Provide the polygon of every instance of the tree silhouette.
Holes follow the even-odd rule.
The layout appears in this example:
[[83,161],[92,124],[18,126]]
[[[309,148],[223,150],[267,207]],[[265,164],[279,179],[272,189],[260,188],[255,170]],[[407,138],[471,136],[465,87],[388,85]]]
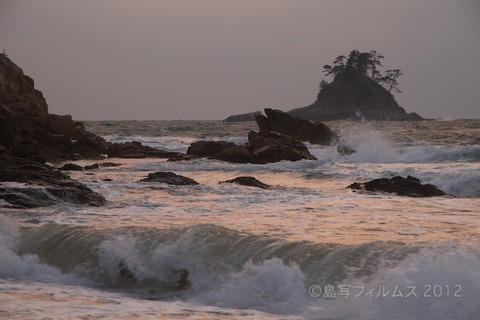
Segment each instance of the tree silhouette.
[[[404,73],[399,69],[387,70],[384,76],[379,69],[383,67],[381,61],[385,57],[381,54],[377,53],[375,49],[369,52],[360,52],[357,50],[352,50],[347,57],[342,55],[336,57],[332,65],[323,65],[323,71],[328,76],[339,77],[343,77],[358,73],[369,77],[376,82],[384,85],[389,92],[393,90],[397,92],[402,92],[398,87],[398,83],[397,79]],[[323,83],[324,79],[320,86],[320,92],[327,87],[328,82]]]
[[398,69],[393,69],[395,70],[388,70],[386,71],[386,75],[380,78],[380,82],[384,83],[387,87],[390,93],[392,89],[397,92],[403,92],[397,87],[398,85],[397,78],[404,74],[403,73],[402,71]]

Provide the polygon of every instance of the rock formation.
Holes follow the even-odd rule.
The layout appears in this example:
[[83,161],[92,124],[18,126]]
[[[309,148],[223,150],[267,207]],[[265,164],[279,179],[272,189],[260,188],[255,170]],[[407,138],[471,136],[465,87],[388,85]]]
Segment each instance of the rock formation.
[[220,160],[235,163],[249,163],[260,164],[277,162],[282,161],[298,161],[303,159],[312,160],[316,159],[308,150],[308,149],[301,141],[294,137],[288,136],[275,132],[270,132],[264,135],[251,131],[248,136],[249,144],[245,145],[237,145],[233,143],[224,141],[198,141],[193,143],[188,149],[187,154],[191,156],[202,157],[207,157],[210,159]]
[[334,78],[334,80],[323,88],[319,93],[315,102],[309,106],[291,110],[288,113],[293,116],[306,119],[313,121],[350,120],[404,120],[411,121],[424,119],[415,113],[407,113],[403,108],[399,106],[394,97],[389,91],[366,75],[356,72],[348,72]]
[[274,110],[267,108],[264,110],[266,116],[256,114],[255,119],[258,125],[260,135],[264,135],[270,132],[277,132],[285,135],[294,137],[302,141],[306,141],[314,144],[327,145],[337,138],[335,134],[329,127],[322,123],[313,123],[308,120],[295,117],[279,110]]
[[[73,180],[59,171],[55,171],[49,166],[31,160],[0,154],[0,199],[2,199],[14,207],[27,208],[47,206],[58,204],[63,202],[96,206],[103,205],[106,201],[101,195],[93,191],[83,184]],[[8,182],[13,182],[25,184],[21,185],[8,186]]]
[[224,120],[222,121],[227,122],[242,122],[255,121],[255,116],[261,114],[261,111],[254,111],[256,112],[242,114],[234,115],[228,117]]
[[77,159],[82,158],[101,159],[106,149],[106,142],[101,138],[86,131],[80,122],[73,121],[70,115],[61,116],[48,113],[48,106],[42,93],[35,89],[33,79],[24,74],[22,70],[7,57],[3,53],[0,57],[0,152],[24,158],[40,160]]
[[292,161],[298,161],[303,159],[310,160],[316,160],[316,158],[309,152],[307,147],[299,140],[295,137],[283,135],[275,132],[269,132],[265,134],[260,134],[253,131],[250,131],[248,135],[248,140],[257,163],[266,163],[277,162],[285,160]]
[[348,187],[355,190],[380,191],[399,194],[398,195],[414,197],[423,197],[442,196],[447,194],[435,186],[430,184],[421,184],[419,179],[409,176],[406,178],[399,176],[397,176],[390,179],[385,178],[372,180],[365,183],[358,183],[356,182]]
[[199,183],[194,180],[190,178],[175,174],[176,173],[170,172],[156,172],[154,173],[150,173],[147,178],[140,180],[140,182],[153,182],[164,183],[172,185],[196,185]]
[[272,187],[271,186],[264,183],[253,177],[247,176],[241,176],[233,179],[220,182],[221,183],[233,183],[241,185],[255,187],[263,189],[272,189]]
[[173,152],[165,151],[154,148],[147,146],[142,145],[139,141],[132,141],[131,142],[119,143],[115,143],[110,145],[107,149],[107,153],[109,158],[145,158],[149,157],[162,158],[168,158],[178,156],[178,152]]
[[[254,163],[259,164],[283,161],[296,161],[304,159],[311,160],[317,159],[308,151],[308,149],[302,141],[308,141],[312,143],[325,144],[329,144],[336,139],[336,135],[325,125],[321,123],[314,124],[307,120],[295,118],[279,110],[265,109],[266,116],[259,114],[255,115],[255,119],[259,127],[259,134],[251,130],[248,135],[248,144],[244,145],[236,145],[235,143],[223,141],[198,141],[191,144],[187,151],[187,155],[191,157],[206,157],[213,159],[237,163]],[[191,158],[180,157],[174,160],[186,159],[190,161]]]

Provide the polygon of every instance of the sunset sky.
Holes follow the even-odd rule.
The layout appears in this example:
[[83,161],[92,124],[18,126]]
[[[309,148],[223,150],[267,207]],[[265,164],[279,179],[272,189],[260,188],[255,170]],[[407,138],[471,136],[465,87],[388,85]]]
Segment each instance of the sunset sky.
[[398,81],[403,92],[396,95],[398,103],[409,112],[416,112],[427,118],[480,118],[480,1],[474,0],[241,0],[149,0],[132,1],[116,0],[0,0],[0,48],[34,80],[37,88],[45,94],[51,113],[68,114],[79,120],[118,120],[223,119],[230,115],[258,110],[268,107],[286,110],[311,104],[316,98],[319,83],[324,77],[322,67],[341,54],[347,55],[351,50],[369,51],[374,49],[385,56],[384,69],[399,68],[405,73]]

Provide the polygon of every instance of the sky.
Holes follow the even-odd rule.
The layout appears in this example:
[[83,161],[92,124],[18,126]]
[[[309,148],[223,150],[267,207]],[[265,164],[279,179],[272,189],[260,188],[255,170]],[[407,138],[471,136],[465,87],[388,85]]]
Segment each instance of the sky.
[[271,108],[287,111],[314,103],[318,90],[318,83],[326,77],[322,71],[323,65],[332,63],[336,55],[347,55],[352,50],[366,51],[375,50],[385,56],[383,63],[384,69],[401,69],[404,74],[398,81],[402,93],[395,94],[398,103],[409,112],[416,112],[425,118],[480,118],[480,0],[185,0],[0,0],[0,48],[35,81],[36,88],[46,97],[50,113],[71,114],[76,120],[194,120],[223,119],[230,115]]

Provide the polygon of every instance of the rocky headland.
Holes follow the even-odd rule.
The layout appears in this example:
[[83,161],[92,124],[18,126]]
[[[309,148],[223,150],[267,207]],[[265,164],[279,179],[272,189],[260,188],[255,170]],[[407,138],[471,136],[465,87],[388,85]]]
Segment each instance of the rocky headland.
[[23,70],[15,64],[4,54],[0,54],[0,197],[8,206],[29,208],[52,205],[64,202],[78,204],[98,206],[105,203],[103,196],[93,191],[84,185],[71,179],[67,175],[43,163],[47,161],[58,161],[84,159],[103,159],[107,144],[103,139],[85,130],[82,123],[74,121],[70,115],[61,116],[48,113],[48,106],[42,92],[35,88],[33,79],[24,74]]
[[106,142],[101,138],[85,130],[81,122],[74,121],[70,115],[61,115],[49,114],[47,103],[41,91],[36,89],[32,78],[24,74],[23,70],[11,61],[6,55],[2,54],[0,58],[0,152],[18,157],[42,161],[54,161],[64,159],[101,159],[106,150]]

